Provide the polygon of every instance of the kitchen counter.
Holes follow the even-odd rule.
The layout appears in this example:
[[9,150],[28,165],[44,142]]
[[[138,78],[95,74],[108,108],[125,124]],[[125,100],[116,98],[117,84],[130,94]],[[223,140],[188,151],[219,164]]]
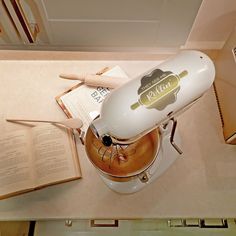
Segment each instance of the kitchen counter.
[[[178,117],[178,127],[182,140],[183,155],[159,178],[140,192],[129,195],[120,195],[107,188],[86,156],[83,144],[77,143],[83,178],[75,181],[46,188],[7,199],[0,200],[0,220],[59,219],[121,219],[154,218],[221,218],[225,217],[229,218],[236,217],[236,146],[226,145],[223,140],[221,123],[213,88],[211,88],[201,99],[188,110]],[[143,61],[101,60],[62,60],[58,61],[48,60],[1,60],[0,65],[1,74],[0,79],[0,133],[22,127],[5,122],[5,118],[18,117],[25,117],[35,119],[49,119],[61,120],[66,117],[55,101],[54,97],[77,83],[58,79],[58,73],[70,73],[87,72],[94,73],[107,66],[111,67],[118,64],[131,78],[159,63],[158,61],[148,60]]]

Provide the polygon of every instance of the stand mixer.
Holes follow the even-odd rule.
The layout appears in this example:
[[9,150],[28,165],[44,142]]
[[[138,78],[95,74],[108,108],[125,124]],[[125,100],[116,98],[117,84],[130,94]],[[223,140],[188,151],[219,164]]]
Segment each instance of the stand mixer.
[[111,92],[105,99],[101,108],[100,116],[91,122],[85,137],[85,148],[89,159],[98,171],[105,184],[113,190],[119,193],[133,193],[142,189],[160,176],[182,153],[179,147],[180,143],[180,137],[176,129],[177,124],[176,117],[191,106],[196,101],[208,90],[214,81],[215,73],[214,64],[208,56],[198,51],[182,51],[177,55],[154,68],[144,73]]

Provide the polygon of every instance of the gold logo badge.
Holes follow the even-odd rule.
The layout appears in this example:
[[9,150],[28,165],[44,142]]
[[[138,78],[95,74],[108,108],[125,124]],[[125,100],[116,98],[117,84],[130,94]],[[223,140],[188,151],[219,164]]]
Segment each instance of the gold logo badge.
[[156,69],[149,74],[142,77],[141,81],[141,85],[139,89],[138,90],[138,95],[140,95],[140,97],[138,101],[131,105],[131,109],[134,110],[138,108],[139,106],[143,105],[147,108],[149,109],[154,108],[160,110],[162,110],[168,105],[175,102],[177,97],[177,93],[178,93],[180,89],[180,84],[179,86],[180,79],[187,75],[189,73],[185,70],[183,71],[178,75],[175,74],[170,71],[165,72],[159,69]]

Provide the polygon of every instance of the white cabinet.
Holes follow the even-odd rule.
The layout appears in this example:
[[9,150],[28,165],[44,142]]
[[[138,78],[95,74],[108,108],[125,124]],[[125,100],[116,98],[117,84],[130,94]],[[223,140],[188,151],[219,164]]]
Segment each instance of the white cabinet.
[[18,48],[23,48],[30,45],[34,45],[49,44],[49,41],[43,25],[42,23],[42,19],[38,10],[37,6],[34,1],[28,0],[0,0],[0,11],[1,15],[0,19],[1,21],[1,25],[4,31],[0,45],[9,47]]
[[2,1],[0,1],[0,45],[6,45],[17,44],[21,44],[21,40],[16,29],[13,24],[6,10]]
[[165,219],[146,219],[138,220],[132,219],[134,220],[96,220],[96,225],[92,224],[90,220],[71,220],[65,221],[61,220],[49,221],[37,221],[34,232],[34,236],[80,236],[84,235],[89,236],[108,236],[113,235],[117,236],[124,235],[135,235],[144,236],[148,235],[169,236],[169,235],[176,236],[195,236],[199,235],[206,236],[212,235],[221,236],[235,235],[236,229],[236,225],[233,219],[206,219],[208,220],[200,219],[173,219],[169,220]]
[[110,49],[115,50],[145,48],[150,49],[154,48],[173,47],[178,48],[185,43],[192,26],[194,20],[196,16],[202,0],[108,0],[39,0],[37,3],[39,9],[49,36],[51,45],[75,47],[86,50],[94,50],[96,51]]
[[[8,12],[11,23],[19,36],[21,42],[25,48],[54,49],[76,49],[90,51],[102,51],[110,50],[114,51],[127,50],[138,50],[142,49],[151,51],[154,48],[179,48],[184,45],[190,32],[192,25],[200,7],[202,0],[98,0],[1,0],[4,10]],[[18,45],[20,42],[9,42],[10,45]]]

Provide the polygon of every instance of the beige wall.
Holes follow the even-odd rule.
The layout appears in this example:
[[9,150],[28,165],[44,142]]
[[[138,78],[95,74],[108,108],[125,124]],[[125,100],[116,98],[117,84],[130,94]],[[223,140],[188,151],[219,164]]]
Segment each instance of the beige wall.
[[228,143],[236,144],[236,112],[235,108],[236,92],[236,82],[235,78],[236,72],[236,63],[233,54],[232,50],[236,45],[236,27],[230,36],[223,48],[219,53],[217,58],[215,62],[216,70],[216,75],[215,86],[217,94],[221,115],[223,122],[223,126],[224,136]]
[[222,48],[229,35],[233,29],[236,24],[236,0],[203,0],[197,16],[194,22],[193,26],[186,43],[184,47],[185,48],[213,49],[218,49]]

